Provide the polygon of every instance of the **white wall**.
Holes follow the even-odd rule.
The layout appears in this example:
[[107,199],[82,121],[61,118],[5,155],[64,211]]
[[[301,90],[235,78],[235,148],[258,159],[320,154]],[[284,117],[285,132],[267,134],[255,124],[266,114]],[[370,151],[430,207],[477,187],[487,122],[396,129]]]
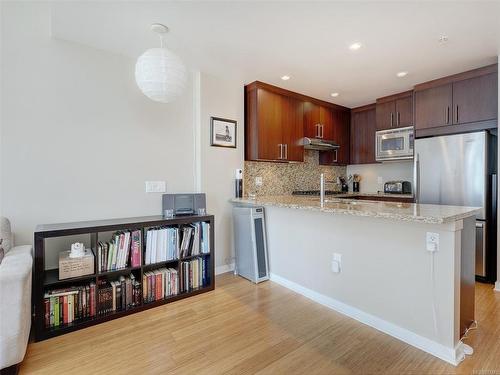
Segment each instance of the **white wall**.
[[[360,192],[365,193],[374,193],[378,191],[383,191],[385,182],[393,180],[405,180],[413,183],[413,162],[403,161],[401,162],[390,162],[374,164],[352,165],[347,166],[347,175],[360,174],[362,178],[360,184]],[[377,181],[379,176],[382,177],[382,182],[380,185]]]
[[[219,271],[229,270],[232,262],[232,230],[231,207],[228,201],[233,195],[234,169],[243,167],[244,132],[243,125],[243,82],[234,78],[222,79],[194,71],[184,96],[168,105],[153,102],[141,94],[134,82],[134,61],[126,57],[50,38],[50,6],[45,3],[2,3],[2,44],[4,55],[2,70],[2,128],[0,132],[0,166],[3,170],[0,180],[0,206],[11,221],[18,243],[31,243],[36,224],[157,214],[161,213],[161,195],[144,193],[144,180],[166,180],[168,192],[203,191],[207,193],[208,212],[216,216],[216,265]],[[237,149],[210,147],[210,116],[227,117],[238,121]],[[49,252],[46,267],[51,268],[57,265],[56,255],[61,249],[61,242],[54,242],[54,250]]]
[[168,192],[192,191],[194,187],[193,94],[191,83],[184,96],[171,105],[152,102],[140,93],[134,82],[134,61],[125,57],[50,38],[50,6],[43,3],[3,3],[2,8],[2,32],[3,58],[1,156],[2,161],[1,199],[4,215],[10,218],[18,243],[31,243],[36,224],[157,214],[161,213],[161,195],[144,193],[144,180],[166,180]]
[[[234,195],[234,185],[235,169],[243,168],[244,156],[244,83],[236,79],[226,80],[205,74],[201,74],[201,81],[200,139],[201,147],[201,183],[202,191],[206,192],[209,212],[215,215],[216,227],[216,265],[219,272],[230,269],[233,262],[233,246],[231,205],[228,200]],[[232,119],[237,121],[237,149],[214,147],[210,146],[210,116]]]

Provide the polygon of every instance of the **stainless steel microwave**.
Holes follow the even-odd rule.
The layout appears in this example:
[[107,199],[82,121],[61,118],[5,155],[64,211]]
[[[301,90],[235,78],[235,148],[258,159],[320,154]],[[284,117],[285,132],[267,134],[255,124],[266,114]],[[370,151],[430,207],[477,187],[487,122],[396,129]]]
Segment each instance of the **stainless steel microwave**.
[[412,159],[414,151],[414,127],[404,127],[406,128],[401,128],[376,131],[376,161],[382,161]]

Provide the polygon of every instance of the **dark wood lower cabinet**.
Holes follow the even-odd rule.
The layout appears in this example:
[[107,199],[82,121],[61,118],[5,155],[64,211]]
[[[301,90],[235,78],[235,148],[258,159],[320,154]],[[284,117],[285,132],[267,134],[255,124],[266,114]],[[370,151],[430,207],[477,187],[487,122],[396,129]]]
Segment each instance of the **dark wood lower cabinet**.
[[383,196],[374,196],[376,195],[366,196],[361,195],[359,196],[354,196],[350,199],[361,200],[371,201],[392,202],[408,203],[412,203],[414,202],[414,198],[413,197],[409,197],[395,196],[394,197],[385,195]]

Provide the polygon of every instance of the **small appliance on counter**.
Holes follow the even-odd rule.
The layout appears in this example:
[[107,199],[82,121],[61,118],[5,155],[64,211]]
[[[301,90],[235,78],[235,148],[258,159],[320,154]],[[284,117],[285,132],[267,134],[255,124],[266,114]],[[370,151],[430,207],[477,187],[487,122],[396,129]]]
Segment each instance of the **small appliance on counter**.
[[162,199],[162,212],[165,217],[169,217],[187,215],[204,214],[206,211],[206,197],[205,193],[184,193],[182,194],[163,194]]
[[411,194],[412,192],[411,182],[407,181],[397,180],[395,181],[389,181],[384,184],[384,193],[395,194]]
[[338,183],[341,187],[341,191],[344,192],[348,192],[348,185],[346,179],[343,177],[337,177]]
[[353,192],[359,192],[359,184],[361,180],[361,176],[357,174],[355,174],[352,176],[353,186]]

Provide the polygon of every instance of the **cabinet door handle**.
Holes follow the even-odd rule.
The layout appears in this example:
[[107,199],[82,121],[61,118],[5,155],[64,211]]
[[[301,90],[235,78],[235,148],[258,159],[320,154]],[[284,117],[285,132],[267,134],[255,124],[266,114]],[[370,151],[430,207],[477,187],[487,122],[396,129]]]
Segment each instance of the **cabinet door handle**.
[[278,146],[280,150],[280,154],[278,158],[278,159],[282,159],[283,157],[283,153],[282,144],[278,144]]
[[400,113],[398,110],[396,113],[396,126],[400,126]]
[[322,124],[320,124],[320,138],[323,138],[324,132],[324,125]]
[[450,118],[450,108],[448,105],[445,111],[446,124],[449,124]]
[[288,160],[288,145],[286,144],[284,144],[285,154],[284,159]]
[[393,125],[393,116],[394,118],[392,111],[390,114],[390,126],[392,129]]
[[338,160],[338,149],[335,149],[334,152],[334,158],[333,162],[335,162],[335,164]]
[[457,104],[456,109],[456,122],[458,125],[459,121],[459,107]]
[[321,125],[317,124],[315,125],[316,129],[316,137],[319,138],[319,126]]

